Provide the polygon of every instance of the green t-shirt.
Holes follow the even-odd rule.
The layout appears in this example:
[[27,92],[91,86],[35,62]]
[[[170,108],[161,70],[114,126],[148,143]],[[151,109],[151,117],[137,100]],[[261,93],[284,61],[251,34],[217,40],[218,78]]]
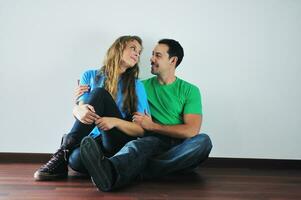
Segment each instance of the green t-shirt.
[[151,113],[153,120],[161,124],[168,125],[183,124],[183,114],[202,114],[202,108],[201,97],[199,89],[195,86],[185,81],[178,78],[172,83],[166,85],[162,85],[158,82],[157,77],[152,77],[152,78],[142,81],[146,90],[148,100],[150,108]]

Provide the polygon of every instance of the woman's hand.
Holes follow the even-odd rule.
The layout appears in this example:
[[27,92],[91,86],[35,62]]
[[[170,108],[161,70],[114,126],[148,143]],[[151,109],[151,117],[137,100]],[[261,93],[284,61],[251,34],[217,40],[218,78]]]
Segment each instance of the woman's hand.
[[83,104],[81,105],[76,105],[73,110],[73,115],[81,122],[85,124],[91,124],[95,122],[96,120],[100,118],[101,117],[97,115],[94,109],[94,107],[88,104]]
[[78,85],[76,89],[75,90],[74,94],[75,98],[75,101],[82,95],[86,92],[88,92],[90,90],[90,86],[88,85]]
[[143,129],[151,131],[155,125],[155,124],[152,120],[151,116],[147,113],[145,111],[143,115],[143,113],[135,112],[133,117],[132,120],[135,123],[141,126]]
[[120,119],[112,117],[102,117],[98,118],[95,122],[95,125],[100,129],[104,131],[106,131],[110,130],[115,127],[117,126],[118,122]]

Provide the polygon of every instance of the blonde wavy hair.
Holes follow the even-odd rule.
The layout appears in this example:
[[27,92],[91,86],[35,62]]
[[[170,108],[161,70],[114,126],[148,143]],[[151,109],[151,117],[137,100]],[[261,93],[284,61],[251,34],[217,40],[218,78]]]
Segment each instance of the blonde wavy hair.
[[[128,42],[135,40],[142,46],[142,41],[140,37],[136,36],[121,36],[115,40],[115,41],[107,51],[103,64],[103,66],[100,70],[100,74],[104,74],[106,77],[104,88],[110,93],[114,100],[116,100],[116,98],[118,87],[118,72],[122,59],[123,52],[126,47]],[[138,63],[132,67],[127,69],[120,77],[123,83],[122,94],[123,92],[123,110],[129,114],[136,112],[137,106],[137,99],[135,87],[135,82],[138,77],[139,72],[139,68]]]

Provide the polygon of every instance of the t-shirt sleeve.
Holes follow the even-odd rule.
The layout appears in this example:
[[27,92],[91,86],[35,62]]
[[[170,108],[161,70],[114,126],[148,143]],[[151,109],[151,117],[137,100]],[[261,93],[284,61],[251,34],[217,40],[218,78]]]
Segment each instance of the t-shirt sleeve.
[[[79,85],[90,85],[91,72],[93,71],[89,70],[87,71],[86,71],[82,74],[80,78],[80,82]],[[84,102],[88,99],[89,93],[90,92],[86,92],[78,98],[77,102],[83,101]]]
[[137,112],[144,113],[145,110],[148,114],[151,114],[150,111],[149,105],[147,99],[147,95],[144,87],[141,81],[139,80],[137,80],[136,83],[136,93],[138,101],[137,108]]
[[198,88],[194,86],[192,86],[190,91],[189,92],[187,96],[186,103],[185,102],[183,113],[186,114],[198,114],[202,115],[202,105],[201,96],[200,92]]

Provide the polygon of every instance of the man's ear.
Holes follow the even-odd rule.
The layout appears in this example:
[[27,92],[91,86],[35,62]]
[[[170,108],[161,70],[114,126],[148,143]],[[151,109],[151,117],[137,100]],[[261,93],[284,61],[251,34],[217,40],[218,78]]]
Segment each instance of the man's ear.
[[178,58],[179,57],[173,56],[174,57],[170,58],[170,63],[176,65]]

